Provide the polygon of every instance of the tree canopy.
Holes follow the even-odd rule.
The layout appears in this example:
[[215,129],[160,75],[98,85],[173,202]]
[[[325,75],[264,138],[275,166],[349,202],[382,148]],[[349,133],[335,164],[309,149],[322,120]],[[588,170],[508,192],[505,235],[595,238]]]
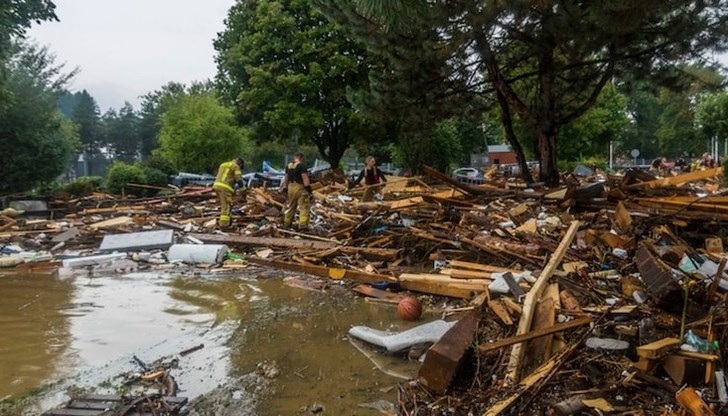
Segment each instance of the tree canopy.
[[[724,0],[666,2],[654,0],[640,2],[604,0],[586,2],[533,0],[506,2],[471,0],[456,3],[418,1],[418,15],[407,14],[409,24],[405,26],[386,23],[392,15],[389,2],[369,1],[317,0],[332,18],[360,29],[355,35],[366,40],[395,34],[404,39],[435,28],[438,38],[436,43],[424,44],[420,47],[438,50],[451,69],[444,77],[440,71],[431,77],[433,83],[456,84],[478,94],[494,94],[533,131],[534,146],[541,165],[540,180],[552,185],[558,182],[557,157],[557,137],[564,128],[594,106],[604,87],[615,77],[628,76],[668,80],[674,75],[676,66],[685,62],[704,62],[714,50],[725,50],[728,30],[728,3]],[[368,22],[367,27],[356,23],[362,19]],[[391,55],[397,48],[390,48]],[[369,5],[363,10],[361,4]]]
[[254,140],[259,143],[275,140],[295,145],[300,142],[313,142],[324,159],[337,167],[344,152],[357,137],[365,139],[373,133],[366,122],[352,107],[347,99],[347,89],[367,82],[368,68],[364,48],[343,34],[339,26],[329,21],[306,0],[240,0],[230,9],[225,29],[214,42],[217,53],[218,74],[217,81],[224,97],[235,106],[239,121],[250,129]]
[[0,140],[3,144],[3,162],[0,166],[0,192],[12,192],[26,190],[42,182],[51,181],[66,171],[80,144],[75,126],[62,116],[57,106],[57,101],[61,88],[72,74],[63,73],[62,65],[55,65],[53,56],[46,49],[26,44],[18,44],[7,66],[6,86],[10,99],[0,109]]
[[214,93],[205,93],[185,95],[179,98],[168,107],[162,118],[162,128],[160,134],[160,154],[171,162],[176,169],[184,171],[213,173],[221,162],[240,156],[247,150],[247,140],[243,130],[236,125],[232,111],[220,104]]

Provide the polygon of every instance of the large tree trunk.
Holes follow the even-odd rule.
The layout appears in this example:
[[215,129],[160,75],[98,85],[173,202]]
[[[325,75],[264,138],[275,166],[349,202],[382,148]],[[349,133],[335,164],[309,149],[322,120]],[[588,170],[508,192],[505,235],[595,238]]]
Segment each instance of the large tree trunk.
[[505,136],[511,146],[516,153],[521,173],[522,179],[528,184],[533,182],[522,147],[515,134],[513,127],[512,118],[506,97],[500,90],[496,90],[497,99],[501,109],[501,121],[504,128]]
[[547,185],[547,186],[554,187],[559,185],[559,173],[557,165],[556,132],[549,132],[541,130],[537,131],[538,143],[538,148],[540,156],[540,166],[539,179]]

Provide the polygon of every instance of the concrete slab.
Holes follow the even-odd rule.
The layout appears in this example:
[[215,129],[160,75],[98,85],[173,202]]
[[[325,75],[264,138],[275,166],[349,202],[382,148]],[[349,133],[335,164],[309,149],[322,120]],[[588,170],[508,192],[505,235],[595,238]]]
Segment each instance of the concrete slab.
[[67,259],[63,260],[63,266],[69,268],[100,264],[104,262],[112,261],[118,259],[122,259],[127,257],[127,253],[112,253],[114,254],[109,254],[89,256],[84,257],[72,258]]
[[71,228],[59,234],[56,234],[51,240],[51,241],[56,243],[63,242],[67,241],[76,237],[80,235],[80,232],[75,228]]
[[9,201],[9,207],[19,211],[34,212],[41,212],[48,211],[48,206],[46,201],[40,200],[18,200],[14,201]]
[[121,234],[106,235],[103,240],[99,249],[102,251],[135,251],[157,249],[168,249],[173,245],[174,235],[174,230],[160,230],[158,231],[141,232]]
[[349,335],[381,347],[385,348],[390,352],[399,352],[417,344],[437,342],[456,322],[447,322],[443,320],[436,320],[399,333],[378,330],[363,326],[358,326],[352,327],[349,331]]

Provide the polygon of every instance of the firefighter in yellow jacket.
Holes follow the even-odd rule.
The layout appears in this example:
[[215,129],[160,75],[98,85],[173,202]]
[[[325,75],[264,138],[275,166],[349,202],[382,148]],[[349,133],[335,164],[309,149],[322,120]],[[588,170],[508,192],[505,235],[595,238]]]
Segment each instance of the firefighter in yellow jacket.
[[293,161],[287,165],[285,177],[281,186],[284,192],[287,196],[287,206],[284,212],[284,227],[291,227],[297,209],[299,214],[298,227],[303,228],[308,227],[310,214],[310,199],[312,192],[308,171],[303,162],[304,157],[302,153],[297,153],[294,157]]
[[220,164],[213,187],[218,197],[221,207],[218,225],[222,228],[229,227],[231,222],[231,212],[233,196],[234,194],[245,190],[242,175],[244,167],[244,161],[241,157],[231,161],[225,162]]

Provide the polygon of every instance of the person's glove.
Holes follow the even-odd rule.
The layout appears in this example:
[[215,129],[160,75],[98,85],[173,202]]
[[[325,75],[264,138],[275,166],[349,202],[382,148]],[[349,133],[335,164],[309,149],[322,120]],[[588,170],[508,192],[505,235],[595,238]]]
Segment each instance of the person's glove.
[[309,184],[308,186],[305,186],[305,189],[307,193],[308,193],[310,197],[311,196],[313,191],[312,192],[312,188]]

